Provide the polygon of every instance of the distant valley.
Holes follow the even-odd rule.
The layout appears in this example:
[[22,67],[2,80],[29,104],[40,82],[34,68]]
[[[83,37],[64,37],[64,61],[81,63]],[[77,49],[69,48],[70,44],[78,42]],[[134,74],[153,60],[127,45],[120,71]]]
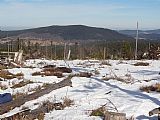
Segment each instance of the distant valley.
[[[159,40],[160,42],[160,29],[156,29],[158,30],[139,30],[139,37],[140,39],[151,40]],[[119,33],[130,36],[130,37],[134,37],[135,39],[136,35],[136,30],[121,30],[117,32],[119,32]]]

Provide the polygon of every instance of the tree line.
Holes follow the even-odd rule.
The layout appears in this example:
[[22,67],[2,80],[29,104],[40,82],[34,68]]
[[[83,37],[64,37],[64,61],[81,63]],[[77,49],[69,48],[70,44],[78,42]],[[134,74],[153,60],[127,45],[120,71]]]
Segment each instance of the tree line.
[[[71,51],[70,59],[134,59],[135,51],[135,41],[100,41],[102,40],[93,41],[87,42],[89,41],[81,41],[77,42],[71,41],[71,43],[57,44],[53,44],[53,41],[50,41],[50,44],[44,45],[42,45],[39,43],[38,42],[34,43],[30,40],[26,40],[18,38],[16,39],[18,40],[12,41],[8,42],[10,43],[0,44],[0,51],[8,51],[8,47],[9,49],[9,51],[12,52],[19,51],[21,48],[24,52],[24,57],[27,59],[35,58],[39,58],[56,59],[66,59],[68,54],[69,50]],[[138,43],[138,58],[141,59],[143,55],[143,53],[149,51],[149,45],[153,44],[157,46],[159,46],[160,44],[160,42],[156,41],[139,40]]]

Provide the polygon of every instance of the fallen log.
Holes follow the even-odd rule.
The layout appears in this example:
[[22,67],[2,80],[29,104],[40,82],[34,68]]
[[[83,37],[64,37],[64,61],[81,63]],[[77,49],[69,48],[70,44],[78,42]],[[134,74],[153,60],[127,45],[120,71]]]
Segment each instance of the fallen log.
[[103,120],[128,120],[126,118],[126,114],[125,113],[111,112],[106,112],[105,115],[105,119]]
[[45,103],[41,106],[36,109],[32,110],[29,109],[23,110],[11,116],[4,118],[0,119],[3,120],[33,120],[37,119],[40,120],[44,120],[44,117],[45,113],[48,113],[54,109],[57,110],[62,110],[63,108],[63,107],[62,103],[55,103],[47,102]]
[[43,89],[40,90],[28,95],[24,96],[21,97],[10,102],[0,105],[0,115],[1,115],[15,108],[15,107],[19,107],[25,103],[25,102],[30,101],[36,99],[37,99],[37,98],[49,93],[54,90],[67,86],[72,86],[71,78],[73,77],[68,76],[70,77],[68,77],[62,81],[58,83],[49,85],[48,84],[47,88]]

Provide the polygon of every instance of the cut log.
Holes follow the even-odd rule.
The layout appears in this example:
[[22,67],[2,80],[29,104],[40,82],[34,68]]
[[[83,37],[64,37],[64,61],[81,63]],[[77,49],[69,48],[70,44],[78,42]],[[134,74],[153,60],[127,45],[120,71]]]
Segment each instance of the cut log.
[[105,119],[103,120],[128,120],[126,118],[126,114],[124,113],[110,112],[106,112],[105,115]]

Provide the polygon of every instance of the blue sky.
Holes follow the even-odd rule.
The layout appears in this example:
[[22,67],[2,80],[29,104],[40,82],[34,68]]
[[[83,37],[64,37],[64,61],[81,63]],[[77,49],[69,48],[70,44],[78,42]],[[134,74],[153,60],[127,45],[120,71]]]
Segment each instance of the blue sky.
[[139,25],[141,29],[160,29],[160,14],[159,16],[160,8],[160,0],[0,0],[0,26],[7,27],[35,27],[53,25],[61,25],[80,24],[107,28],[116,29],[135,29],[137,20],[139,21]]

